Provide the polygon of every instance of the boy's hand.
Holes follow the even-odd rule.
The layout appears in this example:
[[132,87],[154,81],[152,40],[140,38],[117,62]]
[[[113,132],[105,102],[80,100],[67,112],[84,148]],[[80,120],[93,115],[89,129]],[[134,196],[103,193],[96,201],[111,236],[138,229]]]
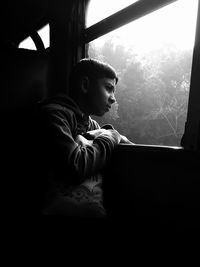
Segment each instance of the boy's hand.
[[[119,135],[119,141],[120,139],[119,143],[122,144],[135,144],[129,140],[128,139],[126,136],[119,134],[116,130],[112,129],[106,129],[100,128],[102,129],[98,129],[90,131],[89,131],[82,136],[81,136],[80,140],[81,139],[83,143],[86,142],[84,143],[90,142],[90,144],[92,144],[91,141],[98,137],[98,136],[102,134],[109,135],[110,130],[112,132],[116,132],[116,135]],[[85,140],[87,141],[83,141],[83,137]]]
[[93,140],[99,136],[101,135],[106,137],[109,138],[114,139],[112,140],[118,144],[120,143],[121,137],[117,130],[111,129],[106,129],[100,128],[102,129],[91,130],[93,131],[89,131],[83,136],[89,140]]
[[126,136],[121,135],[120,134],[121,138],[120,144],[135,144],[133,143],[129,140],[128,139]]
[[104,133],[105,135],[107,132],[107,130],[105,129],[101,129],[103,128],[89,131],[88,132],[84,134],[84,137],[88,139],[89,140],[93,140],[99,136],[99,135]]
[[92,145],[93,141],[91,140],[86,139],[85,137],[81,135],[77,135],[75,141],[77,143],[80,145],[84,146],[88,145]]

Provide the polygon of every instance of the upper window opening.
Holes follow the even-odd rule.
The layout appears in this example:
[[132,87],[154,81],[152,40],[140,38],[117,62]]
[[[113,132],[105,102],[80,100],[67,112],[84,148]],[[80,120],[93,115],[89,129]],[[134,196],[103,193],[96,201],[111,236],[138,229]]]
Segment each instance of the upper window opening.
[[[181,139],[183,135],[187,114],[189,92],[193,51],[194,45],[198,0],[179,0],[154,12],[115,30],[89,43],[89,56],[95,58],[108,62],[116,69],[119,75],[119,82],[117,86],[116,95],[117,102],[109,112],[102,118],[94,118],[101,124],[110,123],[123,134],[136,143],[155,145],[159,145],[180,146]],[[109,0],[109,3],[115,5],[116,0]],[[107,0],[102,0],[101,3],[106,6]],[[96,13],[101,11],[95,9],[93,14],[94,18]]]
[[108,1],[90,0],[89,6],[88,8],[88,12],[86,20],[86,26],[89,27],[94,24],[113,14],[122,9],[140,0],[135,0],[111,1],[110,0]]
[[44,44],[44,47],[47,48],[50,46],[50,41],[49,34],[50,36],[49,31],[49,24],[47,24],[47,25],[43,27],[43,28],[38,31],[38,33],[40,36]]
[[19,48],[21,48],[33,50],[37,50],[35,45],[34,42],[31,37],[29,37],[24,40],[19,44]]
[[[45,48],[48,48],[49,46],[50,41],[49,38],[49,24],[46,25],[42,28],[39,30],[38,29],[38,33],[43,42]],[[19,48],[24,48],[32,50],[36,50],[36,47],[31,37],[28,37],[19,44]]]

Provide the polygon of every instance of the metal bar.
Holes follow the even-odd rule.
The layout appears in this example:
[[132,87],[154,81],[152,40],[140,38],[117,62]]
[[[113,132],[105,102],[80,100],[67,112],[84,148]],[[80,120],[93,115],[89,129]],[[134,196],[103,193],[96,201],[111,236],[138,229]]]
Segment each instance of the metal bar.
[[32,39],[38,51],[44,51],[45,49],[45,47],[42,39],[38,33],[39,32],[35,31],[31,33],[30,36]]
[[112,31],[133,21],[154,11],[167,5],[176,1],[178,0],[140,0],[125,8],[106,18],[99,22],[86,29],[85,30],[81,41],[84,43],[87,43],[99,37]]
[[192,67],[190,85],[190,91],[188,103],[188,107],[187,120],[185,126],[185,132],[182,139],[182,146],[187,149],[194,150],[200,150],[200,95],[200,75],[199,77],[200,71],[200,1],[198,1],[198,9],[196,27],[196,31],[194,48],[193,55]]

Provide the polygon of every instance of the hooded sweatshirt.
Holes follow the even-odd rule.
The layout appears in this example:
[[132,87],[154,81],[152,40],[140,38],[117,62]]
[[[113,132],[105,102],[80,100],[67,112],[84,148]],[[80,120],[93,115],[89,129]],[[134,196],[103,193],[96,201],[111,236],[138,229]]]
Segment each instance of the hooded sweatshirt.
[[[98,206],[102,206],[102,187],[101,189],[102,177],[101,172],[108,163],[111,157],[113,149],[118,145],[120,141],[119,134],[113,129],[104,131],[90,142],[82,144],[76,140],[78,135],[85,135],[88,131],[100,129],[99,124],[89,116],[85,116],[76,103],[70,98],[64,95],[59,95],[55,97],[39,103],[39,110],[38,114],[39,124],[39,134],[42,151],[42,157],[48,170],[48,188],[45,212],[47,214],[56,213],[67,214],[66,210],[77,210],[73,206],[79,207],[78,215],[84,212],[83,204],[93,204],[98,202]],[[72,206],[65,204],[68,202],[73,202]]]

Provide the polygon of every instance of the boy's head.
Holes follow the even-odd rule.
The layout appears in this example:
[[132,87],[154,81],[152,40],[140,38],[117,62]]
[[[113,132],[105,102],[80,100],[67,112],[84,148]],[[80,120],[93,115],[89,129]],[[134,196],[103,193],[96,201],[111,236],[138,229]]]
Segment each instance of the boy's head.
[[85,58],[81,60],[74,66],[74,67],[70,76],[70,94],[72,94],[80,89],[80,83],[83,77],[88,77],[88,78],[91,82],[95,82],[97,80],[101,78],[106,78],[115,79],[117,85],[118,79],[116,72],[112,66],[107,63],[94,59],[89,58]]
[[89,115],[93,115],[102,116],[105,112],[109,110],[111,106],[115,101],[114,93],[115,89],[118,79],[116,72],[113,67],[106,63],[93,59],[86,58],[79,61],[73,69],[70,77],[70,81],[69,85],[70,85],[69,95],[75,100],[76,100],[85,113]]

